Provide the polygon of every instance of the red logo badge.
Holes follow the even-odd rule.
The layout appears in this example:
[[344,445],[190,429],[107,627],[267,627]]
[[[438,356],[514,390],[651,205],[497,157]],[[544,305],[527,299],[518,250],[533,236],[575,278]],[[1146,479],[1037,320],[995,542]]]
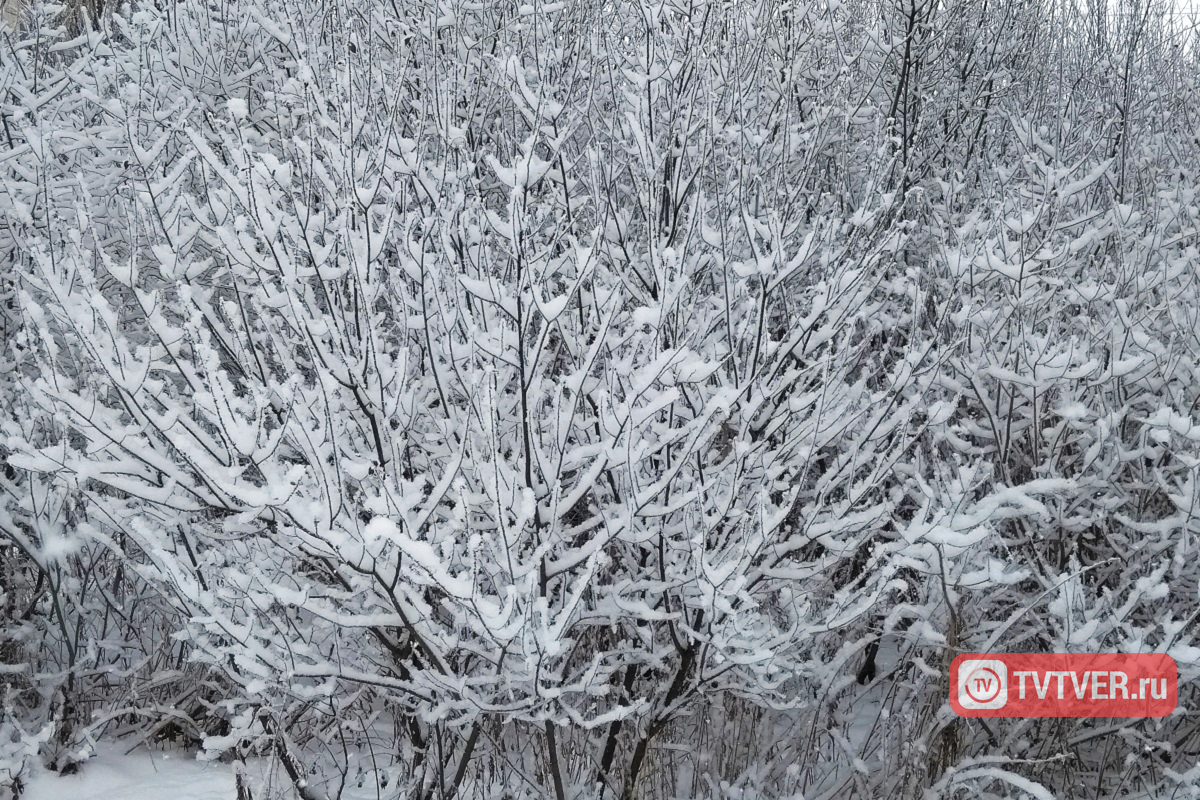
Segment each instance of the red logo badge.
[[950,668],[950,699],[952,708],[959,716],[1024,717],[1162,717],[1171,713],[1177,705],[1177,668],[1173,658],[1164,654],[1055,654],[1021,653],[985,654],[969,653],[955,657]]

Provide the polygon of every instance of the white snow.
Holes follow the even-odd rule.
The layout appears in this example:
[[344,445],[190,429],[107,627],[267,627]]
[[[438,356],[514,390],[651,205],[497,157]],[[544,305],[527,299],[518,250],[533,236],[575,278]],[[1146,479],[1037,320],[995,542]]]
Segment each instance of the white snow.
[[66,776],[45,772],[35,775],[26,788],[25,800],[232,800],[236,795],[232,766],[220,763],[196,761],[191,754],[179,751],[162,752],[142,750],[126,755],[123,747],[104,744],[97,747],[98,755],[83,763],[78,773]]

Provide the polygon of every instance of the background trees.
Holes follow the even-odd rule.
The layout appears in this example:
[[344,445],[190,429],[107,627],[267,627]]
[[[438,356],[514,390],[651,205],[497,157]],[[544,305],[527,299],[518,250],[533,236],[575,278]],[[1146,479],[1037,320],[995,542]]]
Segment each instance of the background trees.
[[1125,723],[955,720],[946,705],[945,667],[959,650],[1165,649],[1194,674],[1197,343],[1192,40],[1144,3],[1108,17],[1062,5],[967,3],[325,3],[255,1],[107,9],[92,21],[41,5],[6,43],[1,245],[8,267],[2,599],[7,781],[35,766],[72,769],[97,736],[183,739],[217,758],[272,753],[300,798],[349,797],[362,785],[385,796],[801,796],[1147,792],[1194,784],[1189,716]]

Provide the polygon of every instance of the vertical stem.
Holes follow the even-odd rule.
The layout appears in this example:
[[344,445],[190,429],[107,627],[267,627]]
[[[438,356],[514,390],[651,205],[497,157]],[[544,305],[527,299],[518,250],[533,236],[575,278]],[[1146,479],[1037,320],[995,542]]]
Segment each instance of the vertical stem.
[[547,720],[545,724],[545,733],[547,744],[549,765],[555,793],[555,800],[565,800],[565,792],[553,721]]

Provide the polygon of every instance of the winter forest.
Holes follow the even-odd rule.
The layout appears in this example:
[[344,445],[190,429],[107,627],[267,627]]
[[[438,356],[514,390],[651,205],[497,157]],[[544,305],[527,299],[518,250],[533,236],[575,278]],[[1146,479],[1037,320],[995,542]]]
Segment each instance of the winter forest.
[[[86,774],[102,749],[167,751],[230,776],[228,800],[808,800],[843,798],[1179,798],[1200,796],[1200,644],[1200,45],[1192,9],[1142,0],[171,0],[7,2],[0,41],[0,797],[30,800],[56,775]],[[949,709],[947,666],[961,652],[1167,652],[1179,665],[1179,708],[1163,719],[963,719]]]

